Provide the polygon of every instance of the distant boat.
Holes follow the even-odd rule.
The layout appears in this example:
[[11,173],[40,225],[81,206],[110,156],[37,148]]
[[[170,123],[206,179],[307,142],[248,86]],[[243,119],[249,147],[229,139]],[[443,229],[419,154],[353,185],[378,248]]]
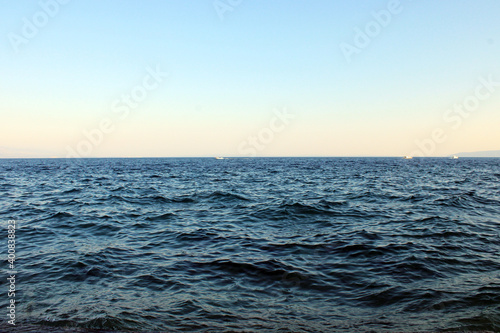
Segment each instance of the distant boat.
[[413,157],[411,156],[406,155],[404,158],[405,159],[413,159]]
[[453,159],[457,159],[460,158],[456,155],[454,155],[450,158]]
[[217,160],[222,160],[225,158],[223,157],[216,157]]

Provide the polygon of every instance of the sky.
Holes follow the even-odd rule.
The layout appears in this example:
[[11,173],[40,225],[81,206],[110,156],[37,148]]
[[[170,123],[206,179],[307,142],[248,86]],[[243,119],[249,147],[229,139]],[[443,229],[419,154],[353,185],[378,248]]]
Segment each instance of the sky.
[[500,43],[499,2],[495,0],[464,1],[398,0],[333,1],[329,0],[148,0],[0,0],[0,157],[182,157],[201,156],[445,156],[462,151],[500,150]]

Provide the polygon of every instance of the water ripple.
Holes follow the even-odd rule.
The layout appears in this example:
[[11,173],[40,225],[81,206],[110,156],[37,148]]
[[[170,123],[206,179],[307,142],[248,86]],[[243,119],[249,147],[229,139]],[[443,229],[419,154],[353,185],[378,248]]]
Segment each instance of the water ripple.
[[64,160],[0,160],[0,188],[5,194],[0,206],[1,224],[5,227],[9,219],[17,219],[19,290],[17,294],[19,325],[26,331],[58,330],[189,331],[267,331],[322,332],[383,331],[454,331],[479,330],[500,331],[500,193],[498,186],[500,163],[498,159],[423,159],[409,161],[387,158],[235,159],[222,160],[208,159],[94,159],[74,161]]

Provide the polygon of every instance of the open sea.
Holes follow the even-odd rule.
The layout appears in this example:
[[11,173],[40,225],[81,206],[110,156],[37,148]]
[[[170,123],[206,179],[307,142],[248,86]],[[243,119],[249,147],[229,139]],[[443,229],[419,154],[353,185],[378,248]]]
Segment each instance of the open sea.
[[[239,158],[220,160],[213,158],[139,158],[135,159],[0,159],[0,222],[3,238],[0,244],[2,259],[0,331],[67,332],[93,331],[186,332],[343,332],[500,331],[500,159],[390,158]],[[15,330],[8,322],[8,295],[7,229],[9,220],[16,220]]]

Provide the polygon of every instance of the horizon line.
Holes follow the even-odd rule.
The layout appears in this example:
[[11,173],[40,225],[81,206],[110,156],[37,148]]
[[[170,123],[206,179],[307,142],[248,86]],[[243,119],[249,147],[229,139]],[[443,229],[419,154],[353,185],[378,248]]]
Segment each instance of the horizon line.
[[[0,157],[0,159],[61,159],[68,160],[91,159],[155,159],[170,158],[174,159],[185,158],[203,158],[214,159],[219,156],[109,156],[107,157]],[[284,156],[221,156],[225,159],[249,159],[272,158],[404,158],[406,155],[374,155],[370,156],[364,155],[324,156],[295,156],[288,155]],[[454,156],[454,153],[449,155],[441,156],[413,156],[414,159],[429,158],[448,158]],[[459,158],[500,158],[500,157],[490,156],[465,156]]]

